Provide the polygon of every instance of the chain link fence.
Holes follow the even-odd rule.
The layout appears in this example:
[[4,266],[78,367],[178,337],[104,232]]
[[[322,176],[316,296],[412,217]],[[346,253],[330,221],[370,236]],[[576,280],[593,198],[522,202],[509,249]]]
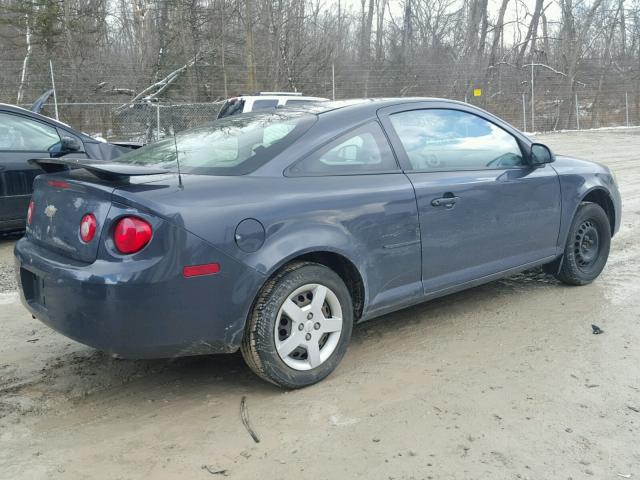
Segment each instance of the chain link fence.
[[[465,64],[393,65],[309,65],[303,70],[291,73],[291,78],[284,83],[278,81],[271,65],[256,66],[255,71],[259,90],[301,91],[308,95],[339,99],[366,97],[441,97],[467,102],[485,109],[526,132],[535,132],[640,125],[640,81],[636,66],[619,66],[615,69],[605,71],[598,61],[582,61],[575,82],[569,82],[565,74],[542,63],[534,63],[518,67],[505,63],[489,68]],[[56,70],[59,118],[73,127],[89,134],[111,140],[149,142],[204,123],[214,120],[226,97],[245,93],[246,66],[241,65],[201,65],[185,72],[166,94],[159,102],[141,102],[127,103],[126,96],[119,95],[115,86],[130,85],[125,77],[126,70],[113,68],[105,70],[97,87],[82,78],[76,78],[80,73],[62,67]],[[30,97],[49,89],[50,77],[44,71],[30,75],[27,87]],[[9,93],[16,87],[7,76],[3,82],[0,75],[0,99],[10,103]],[[116,98],[121,101],[98,102],[68,101],[77,98],[97,99]],[[42,111],[46,115],[55,117],[53,105],[49,102]],[[141,91],[145,84],[139,79],[149,76],[140,74],[133,92]]]
[[[99,137],[109,141],[129,141],[147,143],[172,135],[178,132],[210,122],[215,120],[223,102],[196,103],[137,102],[132,104],[112,103],[58,103],[58,112],[60,120],[76,129],[95,137]],[[54,103],[46,103],[41,113],[55,119]]]

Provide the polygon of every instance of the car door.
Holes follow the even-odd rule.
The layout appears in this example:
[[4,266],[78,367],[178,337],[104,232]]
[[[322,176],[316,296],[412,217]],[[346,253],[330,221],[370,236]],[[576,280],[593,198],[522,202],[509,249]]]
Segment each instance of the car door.
[[523,149],[523,141],[492,117],[464,108],[452,108],[450,103],[430,108],[407,107],[387,109],[381,116],[405,171],[415,189],[419,213],[422,244],[422,274],[424,291],[428,295],[446,290],[521,266],[530,265],[555,256],[560,222],[560,187],[556,172],[549,165],[531,166]]
[[5,112],[0,112],[0,229],[20,228],[23,224],[32,190],[33,179],[43,171],[28,163],[28,159],[49,155],[48,149],[61,141],[58,131],[54,126],[17,114]]
[[318,217],[348,232],[353,244],[347,248],[353,250],[367,284],[367,309],[364,315],[368,317],[380,314],[422,296],[419,225],[417,209],[412,185],[400,169],[379,123],[372,121],[346,132],[287,169],[286,174],[297,188],[303,185],[308,194],[304,204],[289,207],[288,216],[296,216],[295,211],[299,208],[301,212],[320,211]]

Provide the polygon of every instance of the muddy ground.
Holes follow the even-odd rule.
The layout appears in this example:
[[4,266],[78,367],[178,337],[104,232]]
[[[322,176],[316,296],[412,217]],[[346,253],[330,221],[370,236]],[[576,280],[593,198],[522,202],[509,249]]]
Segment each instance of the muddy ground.
[[[640,478],[640,220],[640,129],[539,136],[559,153],[573,154],[607,163],[617,172],[624,200],[623,227],[614,240],[608,266],[597,282],[585,287],[567,287],[538,272],[525,273],[390,315],[356,327],[351,347],[338,370],[323,383],[300,391],[284,392],[255,378],[237,355],[146,361],[120,361],[71,341],[31,319],[12,292],[0,294],[0,479],[216,479],[224,476],[241,479],[351,479],[601,479]],[[240,405],[243,396],[260,443],[254,443],[240,420]],[[0,240],[0,264],[11,265],[12,239]],[[606,331],[601,335],[591,334],[592,322]]]

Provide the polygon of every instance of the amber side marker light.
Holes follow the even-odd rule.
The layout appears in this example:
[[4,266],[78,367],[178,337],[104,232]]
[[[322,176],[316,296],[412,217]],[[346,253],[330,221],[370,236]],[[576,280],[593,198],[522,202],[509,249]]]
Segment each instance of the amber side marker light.
[[217,263],[210,263],[208,264],[185,266],[183,269],[183,276],[187,278],[197,276],[210,275],[217,274],[220,270],[220,265]]

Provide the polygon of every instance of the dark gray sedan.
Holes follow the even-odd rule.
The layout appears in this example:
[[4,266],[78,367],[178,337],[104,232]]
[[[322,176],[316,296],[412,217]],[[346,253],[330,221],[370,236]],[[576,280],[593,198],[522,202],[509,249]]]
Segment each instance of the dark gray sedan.
[[117,157],[133,149],[135,145],[117,145],[98,140],[75,130],[63,123],[16,106],[0,104],[0,232],[4,232],[24,229],[26,213],[31,195],[34,178],[43,172],[38,166],[29,164],[28,160],[36,156],[48,156],[52,157],[71,156],[85,158],[109,160]]
[[157,357],[241,351],[249,366],[262,378],[290,389],[319,382],[337,366],[349,345],[353,324],[540,265],[567,284],[582,285],[593,281],[606,265],[611,239],[620,225],[620,196],[610,169],[595,163],[558,156],[489,113],[461,102],[421,98],[327,103],[320,106],[241,115],[214,122],[120,157],[115,164],[80,160],[43,159],[37,162],[51,174],[37,177],[25,236],[15,248],[23,300],[27,308],[44,323],[76,340],[125,357]]

